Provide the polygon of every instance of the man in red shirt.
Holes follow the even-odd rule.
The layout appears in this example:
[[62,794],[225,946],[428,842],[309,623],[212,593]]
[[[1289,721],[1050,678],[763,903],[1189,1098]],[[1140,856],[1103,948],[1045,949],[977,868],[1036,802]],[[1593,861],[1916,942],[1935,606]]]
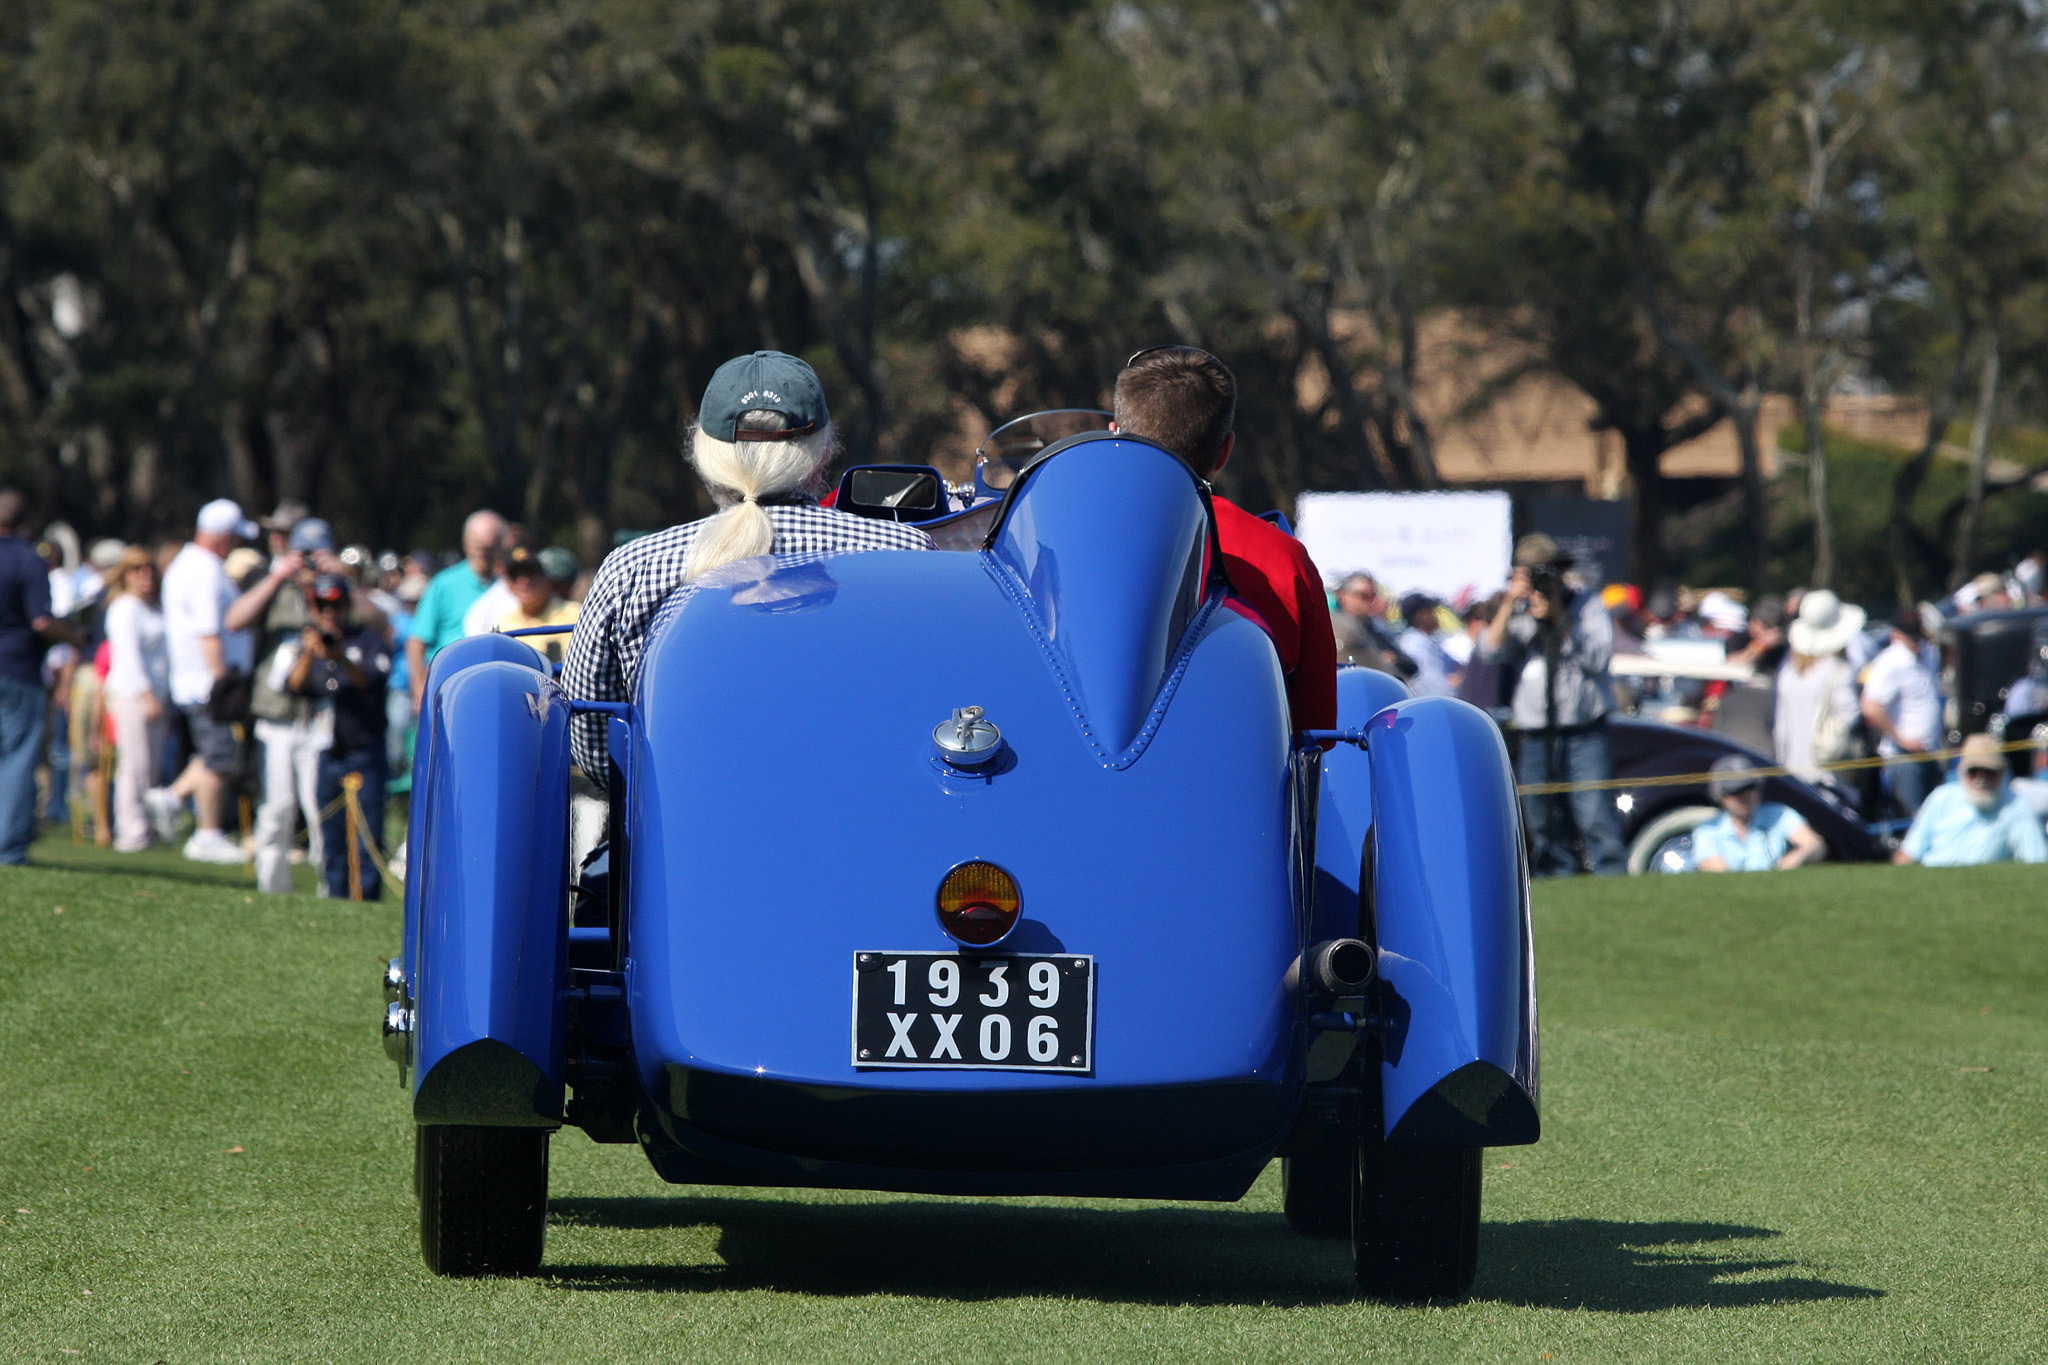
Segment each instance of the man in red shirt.
[[[1336,647],[1320,576],[1300,542],[1220,496],[1212,496],[1225,570],[1238,599],[1272,637],[1283,670],[1292,723],[1296,730],[1336,728]],[[1117,377],[1114,399],[1115,429],[1152,442],[1180,457],[1204,480],[1214,479],[1234,452],[1235,380],[1227,368],[1209,352],[1186,346],[1165,346],[1137,353]]]

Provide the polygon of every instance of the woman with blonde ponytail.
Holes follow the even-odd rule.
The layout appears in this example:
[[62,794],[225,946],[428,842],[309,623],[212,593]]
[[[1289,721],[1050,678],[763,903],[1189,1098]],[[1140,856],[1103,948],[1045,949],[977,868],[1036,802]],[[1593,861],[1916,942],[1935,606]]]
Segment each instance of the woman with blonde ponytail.
[[[592,582],[565,660],[561,681],[570,696],[586,700],[623,701],[631,698],[648,629],[661,605],[677,588],[719,567],[758,556],[824,555],[883,550],[930,550],[931,539],[915,527],[857,516],[818,506],[824,475],[836,448],[834,432],[820,382],[808,363],[780,352],[760,351],[725,362],[707,385],[690,437],[690,460],[720,508],[715,515],[631,541],[604,559]],[[609,770],[602,717],[578,716],[571,735],[575,760],[595,781],[603,782]]]

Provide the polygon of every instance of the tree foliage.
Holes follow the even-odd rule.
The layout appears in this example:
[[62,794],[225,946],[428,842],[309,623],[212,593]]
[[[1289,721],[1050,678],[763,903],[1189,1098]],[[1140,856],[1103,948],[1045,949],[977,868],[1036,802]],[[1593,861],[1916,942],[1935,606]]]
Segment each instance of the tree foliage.
[[[1751,420],[1767,391],[1816,397],[1847,374],[1937,398],[1925,450],[1898,470],[1893,538],[1901,588],[1922,588],[1989,555],[1981,476],[1956,525],[1916,521],[1917,493],[1957,411],[1977,400],[1984,427],[2041,409],[2048,330],[2048,20],[2025,0],[1260,0],[872,0],[103,0],[19,0],[0,13],[0,471],[87,533],[175,533],[206,496],[309,500],[363,540],[441,544],[464,509],[489,503],[594,556],[615,530],[693,516],[709,504],[677,454],[697,393],[720,360],[762,346],[803,353],[825,376],[850,458],[957,460],[987,425],[1030,407],[1099,403],[1124,353],[1168,339],[1226,355],[1245,393],[1231,492],[1273,506],[1305,487],[1427,489],[1440,484],[1418,338],[1426,319],[1455,311],[1582,389],[1626,453],[1642,578],[1665,568],[1663,453],[1729,413]],[[1740,562],[1761,574],[1774,503],[1750,451]]]

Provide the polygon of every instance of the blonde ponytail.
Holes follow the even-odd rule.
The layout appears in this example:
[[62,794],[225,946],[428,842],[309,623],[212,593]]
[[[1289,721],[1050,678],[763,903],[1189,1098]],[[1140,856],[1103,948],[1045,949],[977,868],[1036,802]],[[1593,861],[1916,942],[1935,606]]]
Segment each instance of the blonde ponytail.
[[[685,582],[723,565],[771,552],[775,527],[759,500],[796,493],[812,481],[831,455],[833,431],[830,425],[791,440],[720,441],[697,427],[692,429],[691,461],[723,509],[695,536],[685,563]],[[780,413],[762,411],[743,414],[738,424],[743,431],[772,430],[788,421]]]

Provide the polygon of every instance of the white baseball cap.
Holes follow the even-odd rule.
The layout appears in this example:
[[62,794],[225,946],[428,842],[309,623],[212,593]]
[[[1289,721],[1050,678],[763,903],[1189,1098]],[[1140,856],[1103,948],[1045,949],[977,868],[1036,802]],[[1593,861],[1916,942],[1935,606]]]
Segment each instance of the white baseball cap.
[[246,539],[256,539],[260,529],[254,522],[245,518],[239,504],[232,499],[215,499],[204,505],[197,515],[196,528],[199,532],[213,534],[230,534]]

